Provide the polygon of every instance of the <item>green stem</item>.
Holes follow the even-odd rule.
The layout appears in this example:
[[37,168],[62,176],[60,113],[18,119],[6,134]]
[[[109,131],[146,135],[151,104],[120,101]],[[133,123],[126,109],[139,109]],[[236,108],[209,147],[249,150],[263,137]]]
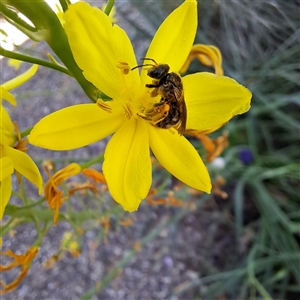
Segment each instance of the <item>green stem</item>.
[[20,210],[24,210],[29,209],[33,207],[37,206],[45,202],[45,198],[44,197],[39,200],[30,204],[23,206],[17,208]]
[[1,13],[7,20],[8,21],[12,20],[15,23],[21,26],[27,30],[32,32],[36,32],[38,30],[34,27],[33,27],[30,25],[25,21],[18,16],[17,13],[9,9],[1,2],[0,3],[0,11]]
[[[40,209],[34,209],[29,204],[26,208],[10,204],[8,204],[5,209],[5,215],[8,216],[19,219],[20,218],[30,219],[34,215],[38,216],[39,222],[53,222],[54,211],[50,209],[46,209],[43,207]],[[77,223],[83,223],[89,221],[93,219],[98,220],[99,218],[99,211],[93,211],[87,210],[89,211],[74,211],[65,213],[61,212],[59,214],[59,221],[65,221]],[[112,214],[116,212],[120,206],[116,205],[106,211],[107,214]]]
[[25,131],[20,132],[21,138],[22,138],[30,134],[30,133],[33,128],[34,127],[30,127],[24,130]]
[[0,237],[2,237],[14,228],[18,226],[24,222],[22,219],[15,220],[14,218],[10,218],[7,222],[8,223],[4,223],[1,227],[0,233]]
[[27,197],[26,190],[24,184],[23,178],[24,177],[20,176],[20,184],[19,182],[20,190],[20,196],[21,196],[20,198],[22,199],[25,206],[28,205],[29,205],[30,201]]
[[63,12],[66,12],[68,8],[68,4],[66,0],[59,0],[61,6],[63,10]]
[[40,226],[39,221],[37,218],[34,218],[34,221],[37,229],[38,235],[37,239],[36,240],[33,244],[32,246],[36,246],[40,247],[43,241],[43,238],[49,230],[52,223],[50,222],[45,222],[44,227],[42,230],[38,227]]
[[104,155],[105,154],[102,154],[97,157],[85,163],[80,165],[82,169],[88,168],[88,167],[92,165],[103,161]]
[[104,12],[108,17],[112,9],[114,4],[114,0],[108,0],[106,7],[104,11]]
[[0,53],[1,55],[6,57],[11,58],[22,61],[40,65],[43,66],[59,71],[66,74],[70,76],[72,76],[72,73],[67,69],[59,65],[54,64],[50,62],[46,61],[36,58],[22,54],[13,52],[5,49],[0,46]]

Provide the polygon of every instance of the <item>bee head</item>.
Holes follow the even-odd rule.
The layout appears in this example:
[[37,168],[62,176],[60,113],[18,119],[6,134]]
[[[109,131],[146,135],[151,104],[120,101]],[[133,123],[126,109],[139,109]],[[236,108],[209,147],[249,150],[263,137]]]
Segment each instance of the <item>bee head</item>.
[[169,65],[165,64],[161,64],[159,65],[155,65],[151,68],[148,70],[147,75],[152,78],[157,79],[161,79],[165,77],[168,73],[170,69]]
[[170,69],[169,65],[165,64],[157,64],[155,60],[150,58],[142,58],[142,60],[147,61],[151,61],[154,63],[148,64],[139,65],[131,69],[132,70],[133,70],[140,67],[148,67],[146,66],[152,67],[148,69],[147,75],[152,78],[159,80],[165,77],[168,73]]

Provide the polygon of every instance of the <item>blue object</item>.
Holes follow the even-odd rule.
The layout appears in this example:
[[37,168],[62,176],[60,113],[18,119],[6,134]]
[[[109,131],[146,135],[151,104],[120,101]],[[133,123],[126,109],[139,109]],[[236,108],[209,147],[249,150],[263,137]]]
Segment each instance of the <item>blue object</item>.
[[241,162],[245,165],[248,165],[252,163],[254,159],[253,155],[250,149],[249,148],[246,148],[242,149],[239,153],[239,158]]

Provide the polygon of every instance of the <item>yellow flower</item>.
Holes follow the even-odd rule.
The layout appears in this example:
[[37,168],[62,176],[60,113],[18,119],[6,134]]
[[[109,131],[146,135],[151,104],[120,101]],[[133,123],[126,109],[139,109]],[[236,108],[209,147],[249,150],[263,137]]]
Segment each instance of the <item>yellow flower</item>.
[[11,176],[14,171],[15,170],[37,186],[41,194],[43,182],[39,171],[33,160],[24,152],[28,149],[26,147],[25,149],[26,141],[22,141],[19,133],[17,130],[17,137],[16,139],[14,125],[11,120],[9,115],[2,105],[2,97],[10,102],[11,104],[16,105],[16,102],[12,94],[7,91],[16,87],[23,83],[33,76],[37,69],[37,66],[33,66],[30,70],[8,82],[4,83],[1,87],[0,114],[1,119],[0,128],[0,194],[1,198],[0,205],[0,220],[1,220],[6,206],[11,196],[12,184]]
[[[130,40],[125,32],[100,10],[85,3],[70,5],[65,17],[65,28],[74,57],[86,78],[113,100],[109,102],[98,100],[98,104],[84,104],[68,107],[45,117],[34,127],[29,138],[30,143],[40,147],[56,150],[66,150],[82,147],[114,134],[106,147],[103,166],[103,171],[111,196],[128,211],[135,211],[141,202],[147,195],[152,182],[150,149],[164,168],[184,183],[196,189],[210,193],[211,189],[210,176],[198,153],[189,141],[174,129],[161,129],[139,116],[147,109],[154,109],[155,103],[160,102],[160,97],[151,95],[152,90],[144,85],[152,83],[152,79],[147,74],[147,69],[143,68],[140,76],[137,68],[130,70],[138,65]],[[233,79],[208,73],[196,73],[182,78],[187,112],[187,121],[186,128],[197,131],[214,131],[234,116],[246,112],[250,107],[251,93]],[[186,1],[171,13],[158,29],[149,47],[146,57],[153,59],[160,64],[168,64],[171,72],[178,73],[186,61],[193,44],[197,27],[197,1]]]

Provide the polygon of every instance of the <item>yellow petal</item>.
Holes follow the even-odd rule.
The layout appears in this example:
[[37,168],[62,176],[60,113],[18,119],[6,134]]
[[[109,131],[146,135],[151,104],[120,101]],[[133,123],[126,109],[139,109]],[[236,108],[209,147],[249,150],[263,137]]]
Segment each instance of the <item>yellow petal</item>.
[[8,113],[4,107],[4,106],[1,105],[0,108],[1,115],[1,119],[0,128],[9,132],[13,133],[15,129],[14,128],[13,122],[12,122]]
[[1,103],[1,99],[4,99],[8,101],[11,105],[16,106],[16,104],[17,104],[15,99],[13,95],[9,92],[2,86],[0,86],[0,105]]
[[246,113],[250,108],[250,102],[252,95],[250,91],[229,77],[221,76],[216,76],[215,74],[203,72],[204,73],[197,73],[183,77],[184,92],[187,109],[187,129],[191,129],[203,132],[209,132],[217,129],[236,115]]
[[[114,24],[111,39],[112,39],[111,46],[113,49],[114,54],[116,58],[117,66],[121,63],[127,63],[130,69],[137,66],[137,62],[131,42],[125,31],[121,28],[118,25]],[[136,86],[140,84],[140,78],[138,69],[130,72],[126,75],[127,89],[131,88],[135,91]],[[121,88],[123,84],[123,78],[122,81],[118,84],[120,85],[116,85],[120,96],[119,97],[123,98],[123,92]],[[118,68],[119,73],[123,71]],[[115,68],[115,65],[111,66]]]
[[2,85],[6,90],[10,90],[17,87],[21,85],[27,81],[33,76],[34,76],[38,68],[38,65],[33,65],[29,70],[18,76],[7,82]]
[[36,165],[30,157],[30,156],[23,152],[10,147],[9,147],[5,145],[3,147],[3,151],[4,155],[9,157],[12,161],[14,166],[14,169],[34,184],[38,189],[40,194],[42,193],[43,181],[40,173],[39,170]]
[[116,105],[115,101],[110,101],[109,104],[112,108],[112,112],[110,113],[98,107],[97,104],[83,104],[71,106],[60,110],[49,115],[40,120],[34,127],[28,138],[30,143],[36,146],[52,150],[67,150],[79,148],[90,144],[100,140],[116,131],[121,125],[124,119],[122,112],[122,107]]
[[0,107],[0,114],[1,118],[0,127],[0,144],[2,145],[6,145],[13,146],[16,140],[16,138],[14,134],[14,127],[9,115],[5,109],[1,104]]
[[7,157],[0,158],[0,180],[1,182],[6,178],[8,177],[13,173],[14,169],[13,163],[11,159],[10,158],[6,156]]
[[2,219],[5,209],[9,201],[11,195],[12,187],[12,183],[11,176],[9,176],[4,179],[4,180],[0,182],[0,220]]
[[185,63],[182,67],[180,71],[180,73],[185,73],[187,70],[192,60],[196,58],[204,65],[210,67],[214,67],[216,76],[217,75],[223,75],[222,60],[222,56],[220,51],[217,47],[210,45],[197,44],[192,47],[188,57]]
[[5,108],[1,105],[0,108],[1,118],[0,129],[5,130],[13,134],[14,132],[14,126],[8,113]]
[[181,181],[194,188],[210,194],[211,188],[211,182],[209,174],[206,167],[198,153],[192,145],[186,138],[175,133],[173,133],[168,130],[151,127],[149,131],[150,142],[150,146],[155,156],[165,169]]
[[125,123],[124,126],[117,131],[109,142],[106,148],[104,157],[103,170],[104,174],[110,193],[115,201],[122,205],[123,209],[130,212],[137,210],[140,203],[146,196],[150,188],[152,179],[151,174],[151,165],[149,143],[148,136],[147,123],[142,120],[132,120]]
[[[197,1],[186,1],[172,12],[163,22],[155,34],[145,57],[154,59],[159,64],[161,63],[168,64],[173,72],[179,72],[187,58],[193,44],[197,27]],[[144,68],[142,72],[142,82],[144,83],[147,78],[147,72]]]
[[5,130],[1,130],[0,128],[0,135],[1,133],[0,141],[0,145],[7,145],[11,147],[15,144],[16,139],[14,135],[9,132]]
[[[123,83],[121,71],[117,66],[119,61],[126,62],[133,67],[136,65],[136,61],[130,40],[124,31],[116,25],[113,25],[109,17],[101,10],[86,3],[77,3],[70,5],[65,15],[65,23],[64,27],[66,31],[72,52],[76,62],[83,71],[84,77],[107,95],[116,99],[121,92],[121,87]],[[139,77],[137,71],[128,76]]]

